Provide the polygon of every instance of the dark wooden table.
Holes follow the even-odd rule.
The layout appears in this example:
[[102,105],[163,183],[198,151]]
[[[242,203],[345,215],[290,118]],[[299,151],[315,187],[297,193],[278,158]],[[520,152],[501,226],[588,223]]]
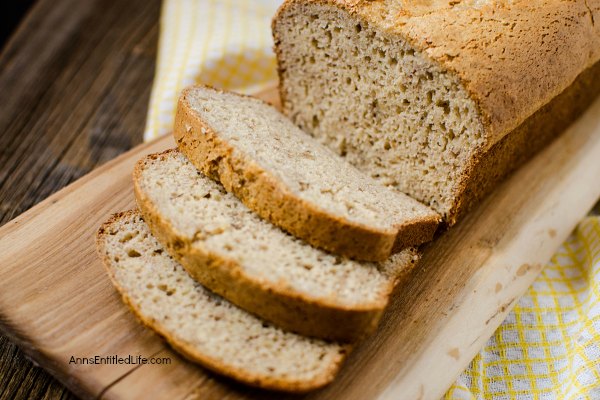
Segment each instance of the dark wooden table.
[[[37,0],[5,45],[0,56],[0,226],[101,164],[141,142],[154,71],[160,7],[160,0]],[[43,370],[35,366],[6,338],[0,335],[0,399],[74,398],[72,394]]]

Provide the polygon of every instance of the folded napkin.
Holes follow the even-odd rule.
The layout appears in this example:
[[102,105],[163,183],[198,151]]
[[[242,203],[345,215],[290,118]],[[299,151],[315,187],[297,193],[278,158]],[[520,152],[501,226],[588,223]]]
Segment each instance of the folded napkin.
[[277,78],[275,59],[272,49],[273,44],[270,28],[271,19],[282,0],[165,0],[162,5],[160,25],[160,36],[156,70],[144,135],[144,140],[149,140],[172,131],[175,109],[179,93],[184,87],[197,83],[201,83],[224,89],[233,89],[238,92],[249,93],[255,92],[275,82]]
[[[486,345],[446,394],[445,399],[600,399],[600,217],[591,216],[582,221]],[[164,0],[161,18],[161,29],[156,73],[147,120],[145,140],[171,132],[178,93],[184,87],[197,82],[240,92],[252,93],[275,82],[276,74],[269,21],[282,0]]]
[[582,221],[561,247],[485,346],[446,394],[445,399],[550,399],[554,400],[579,399],[600,400],[600,216],[590,216]]

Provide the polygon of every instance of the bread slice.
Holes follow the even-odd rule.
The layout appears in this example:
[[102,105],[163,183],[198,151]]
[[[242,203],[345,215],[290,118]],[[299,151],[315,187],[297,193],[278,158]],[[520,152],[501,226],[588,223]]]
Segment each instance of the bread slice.
[[394,187],[438,211],[449,225],[453,225],[464,212],[491,191],[504,177],[564,130],[599,93],[600,27],[600,7],[585,0],[562,1],[397,1],[287,0],[273,19],[273,34],[278,63],[283,111],[302,129],[338,153],[356,167],[384,184]]
[[152,232],[174,258],[180,262],[193,277],[205,286],[235,304],[285,329],[306,335],[342,341],[354,341],[373,331],[378,322],[396,282],[407,273],[419,257],[413,248],[398,253],[383,263],[360,262],[332,255],[309,245],[262,219],[216,182],[204,176],[176,149],[159,154],[151,155],[139,161],[134,170],[134,189],[139,207]]
[[329,383],[337,373],[349,347],[285,332],[240,309],[196,283],[175,260],[168,256],[137,212],[131,211],[115,215],[99,229],[97,236],[97,248],[112,281],[124,300],[142,322],[162,336],[178,351],[186,357],[214,371],[251,385],[272,389],[297,392],[314,389]]
[[378,184],[371,178],[360,172],[336,154],[303,132],[273,107],[256,98],[220,91],[201,85],[183,90],[179,103],[174,131],[178,146],[194,165],[208,176],[221,182],[227,191],[234,193],[246,206],[274,224],[317,247],[352,258],[369,261],[384,261],[394,252],[431,240],[439,222],[438,214],[415,200],[397,191]]

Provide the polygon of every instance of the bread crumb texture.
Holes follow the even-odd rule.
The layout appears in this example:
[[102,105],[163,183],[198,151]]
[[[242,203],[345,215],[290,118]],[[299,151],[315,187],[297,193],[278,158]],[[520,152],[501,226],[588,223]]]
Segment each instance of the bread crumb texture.
[[152,235],[140,215],[135,212],[128,212],[114,217],[100,229],[98,237],[98,248],[113,281],[127,302],[144,322],[166,338],[172,345],[190,359],[197,361],[218,372],[254,385],[283,390],[308,390],[322,385],[332,380],[345,356],[347,347],[285,332],[249,314],[210,292],[190,278],[181,265],[174,261]]
[[424,218],[436,219],[432,210],[402,193],[379,184],[301,130],[273,107],[256,98],[216,90],[207,87],[197,86],[186,90],[186,98],[190,106],[205,123],[223,140],[230,144],[239,157],[257,164],[298,198],[339,218],[357,224],[383,231],[391,231],[407,222]]
[[245,277],[261,284],[268,290],[290,293],[319,303],[346,308],[381,308],[387,303],[389,293],[402,270],[413,264],[418,257],[413,249],[408,249],[393,256],[387,261],[380,263],[360,262],[336,256],[310,246],[259,217],[219,184],[204,176],[179,151],[173,150],[158,155],[150,156],[143,160],[137,184],[144,197],[181,238],[200,253],[213,254],[238,266]]
[[582,71],[594,64],[600,57],[600,1],[518,1],[439,1],[288,0],[280,9],[272,24],[280,72],[283,107],[286,114],[302,128],[345,157],[354,165],[386,185],[391,185],[432,207],[446,218],[456,208],[478,156],[488,149],[570,85]]

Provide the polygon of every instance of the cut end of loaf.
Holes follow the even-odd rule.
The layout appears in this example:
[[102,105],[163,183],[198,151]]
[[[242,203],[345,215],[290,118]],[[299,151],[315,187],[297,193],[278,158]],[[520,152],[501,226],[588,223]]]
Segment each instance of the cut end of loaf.
[[214,371],[251,385],[269,389],[297,392],[312,390],[329,383],[337,373],[349,347],[287,333],[255,317],[205,289],[193,280],[177,262],[170,258],[162,246],[152,235],[138,212],[131,211],[115,215],[100,228],[97,237],[98,252],[114,284],[139,319],[162,336],[176,349],[186,357]]
[[[434,62],[390,29],[378,29],[360,14],[371,6],[353,8],[331,1],[290,1],[281,8],[273,23],[275,42],[280,72],[282,105],[285,113],[304,130],[383,184],[390,185],[430,206],[451,223],[474,155],[485,142],[478,109],[457,77]],[[392,24],[393,20],[385,21],[386,15],[393,16],[394,1],[386,1],[371,5],[383,19],[381,25]]]

